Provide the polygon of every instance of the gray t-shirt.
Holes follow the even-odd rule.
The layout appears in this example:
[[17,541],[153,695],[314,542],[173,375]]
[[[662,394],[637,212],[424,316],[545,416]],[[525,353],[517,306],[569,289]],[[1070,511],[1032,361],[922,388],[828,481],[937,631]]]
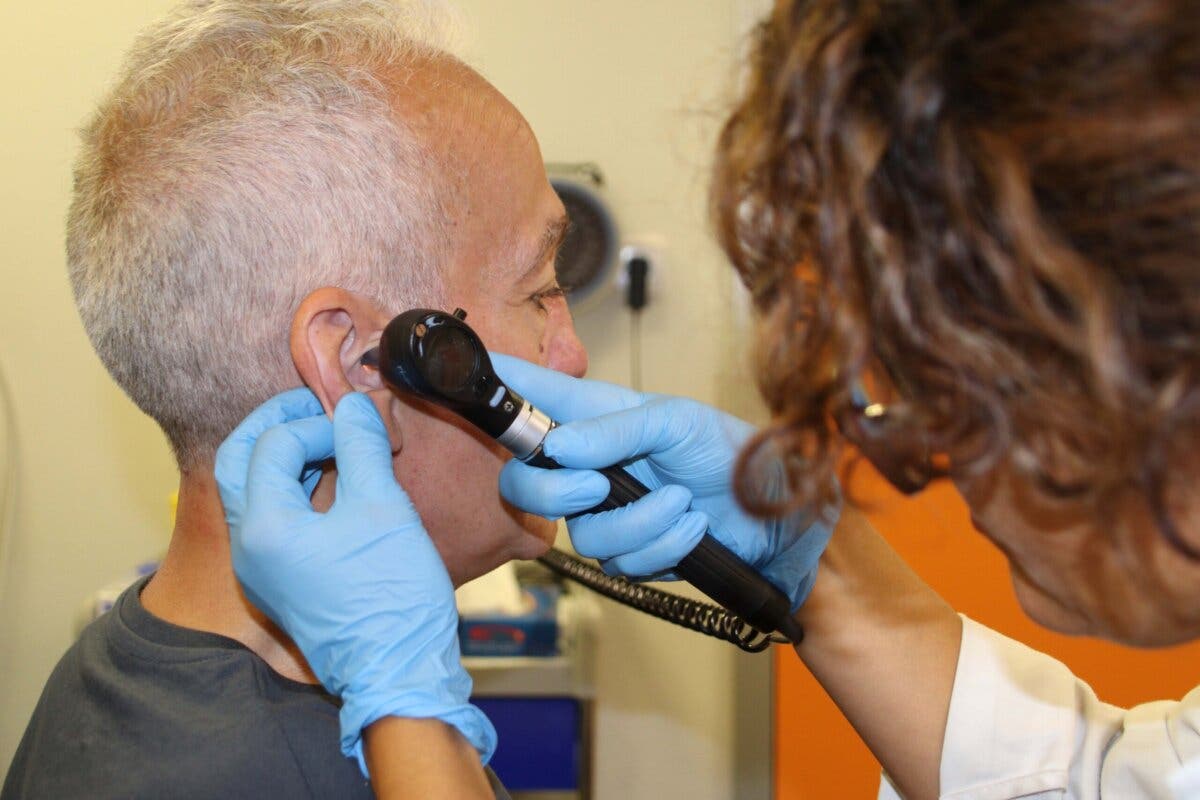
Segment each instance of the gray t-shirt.
[[[343,756],[339,745],[338,700],[320,688],[283,678],[239,642],[218,635],[175,626],[149,614],[139,601],[145,578],[126,590],[112,610],[91,624],[59,662],[46,685],[5,780],[0,800],[135,798],[374,798],[373,792],[354,761]],[[491,770],[487,772],[499,800],[509,799]]]

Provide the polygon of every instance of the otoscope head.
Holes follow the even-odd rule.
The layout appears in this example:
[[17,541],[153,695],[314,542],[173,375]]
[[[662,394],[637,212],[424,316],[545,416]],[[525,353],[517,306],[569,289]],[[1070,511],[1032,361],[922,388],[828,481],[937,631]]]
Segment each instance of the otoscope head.
[[385,328],[380,341],[377,366],[385,380],[394,387],[435,401],[472,404],[490,389],[495,376],[486,349],[476,335],[462,320],[467,315],[459,308],[453,314],[427,309],[411,309],[396,316]]
[[413,309],[397,315],[385,328],[378,349],[364,354],[363,363],[378,368],[384,381],[395,390],[413,394],[455,412],[509,449],[519,458],[526,459],[538,452],[542,439],[554,424],[496,377],[485,345],[465,322],[466,312],[457,308],[453,314],[429,309]]

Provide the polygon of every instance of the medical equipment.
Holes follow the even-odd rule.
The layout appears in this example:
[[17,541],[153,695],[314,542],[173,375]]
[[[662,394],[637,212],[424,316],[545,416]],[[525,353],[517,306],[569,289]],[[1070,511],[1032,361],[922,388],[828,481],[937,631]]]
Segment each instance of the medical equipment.
[[600,303],[613,286],[618,259],[619,237],[614,215],[604,197],[605,178],[598,164],[584,163],[547,163],[546,167],[551,185],[563,204],[571,223],[556,257],[555,272],[560,285],[568,289],[567,298],[575,314]]
[[[362,364],[377,369],[388,386],[413,394],[457,413],[508,449],[517,458],[533,466],[556,469],[559,465],[541,451],[542,440],[557,424],[504,384],[496,375],[482,341],[464,321],[467,312],[457,308],[453,314],[427,309],[412,309],[397,316],[386,326],[379,346],[364,354]],[[695,549],[678,564],[676,573],[720,604],[720,608],[608,576],[590,564],[553,549],[539,560],[551,569],[620,602],[669,621],[733,643],[750,652],[762,651],[772,642],[799,642],[804,632],[791,616],[789,598],[707,533]],[[610,495],[588,514],[613,509],[635,501],[649,490],[620,466],[599,470],[610,481]]]

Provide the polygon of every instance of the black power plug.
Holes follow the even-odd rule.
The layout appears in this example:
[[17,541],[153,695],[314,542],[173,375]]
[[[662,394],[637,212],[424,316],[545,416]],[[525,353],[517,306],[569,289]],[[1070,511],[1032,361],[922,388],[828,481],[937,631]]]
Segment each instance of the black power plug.
[[626,266],[628,280],[626,302],[632,311],[639,312],[648,303],[648,276],[650,264],[645,255],[636,254],[627,261]]

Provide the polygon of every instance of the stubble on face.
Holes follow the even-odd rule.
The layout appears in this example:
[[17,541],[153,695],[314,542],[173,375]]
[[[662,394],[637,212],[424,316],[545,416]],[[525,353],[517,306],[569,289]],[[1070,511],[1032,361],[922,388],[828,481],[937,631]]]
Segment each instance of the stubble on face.
[[[523,319],[502,319],[511,299],[506,296],[520,242],[538,228],[545,191],[550,193],[535,138],[515,108],[481,77],[456,61],[441,60],[408,77],[395,109],[444,171],[446,225],[451,239],[442,275],[447,303],[468,309],[469,322],[489,348],[536,359],[540,342],[534,332],[524,331]],[[499,496],[498,473],[510,456],[503,448],[454,414],[408,398],[401,398],[399,423],[405,430],[405,449],[394,459],[395,474],[411,496],[456,585],[512,560],[533,558],[545,552],[555,538],[558,523],[516,510]]]

